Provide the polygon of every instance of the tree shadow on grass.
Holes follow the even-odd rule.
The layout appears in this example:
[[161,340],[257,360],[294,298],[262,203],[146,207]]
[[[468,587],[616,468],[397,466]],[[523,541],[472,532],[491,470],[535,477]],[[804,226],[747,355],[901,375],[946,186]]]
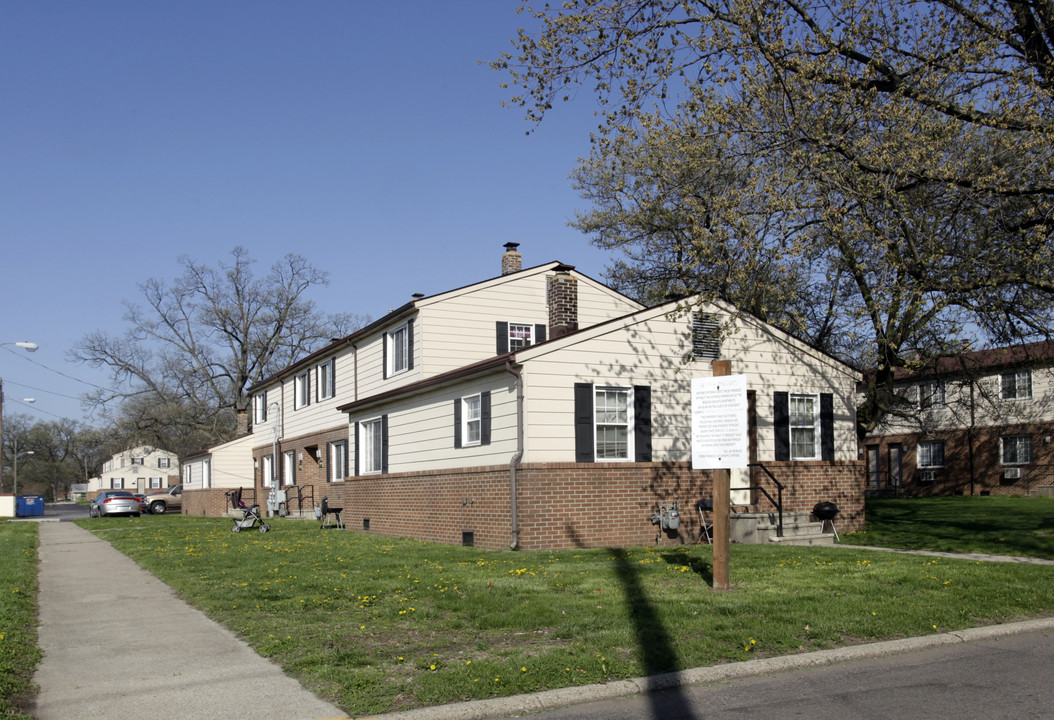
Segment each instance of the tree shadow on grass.
[[640,581],[637,567],[629,558],[625,550],[612,549],[616,574],[621,583],[647,677],[648,687],[647,696],[651,710],[649,717],[667,720],[696,720],[689,701],[684,692],[679,677],[673,674],[678,668],[679,664],[671,637],[648,598]]
[[713,586],[713,569],[711,564],[699,558],[693,557],[687,557],[672,553],[664,553],[661,557],[666,562],[672,565],[679,566],[687,566],[689,570],[697,575],[711,587]]

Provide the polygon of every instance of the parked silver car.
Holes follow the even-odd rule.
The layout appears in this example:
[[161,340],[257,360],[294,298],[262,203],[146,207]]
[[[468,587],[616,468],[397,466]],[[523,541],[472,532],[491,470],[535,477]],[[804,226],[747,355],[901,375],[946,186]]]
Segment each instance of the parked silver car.
[[90,502],[89,511],[89,517],[102,517],[108,515],[130,515],[138,517],[143,510],[142,500],[131,492],[118,490],[108,490],[100,493]]

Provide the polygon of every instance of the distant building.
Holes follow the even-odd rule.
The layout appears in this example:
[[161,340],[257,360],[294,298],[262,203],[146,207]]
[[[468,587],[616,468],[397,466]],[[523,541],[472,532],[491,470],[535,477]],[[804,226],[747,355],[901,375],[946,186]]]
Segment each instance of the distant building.
[[179,482],[179,459],[176,454],[149,446],[139,446],[113,456],[104,463],[101,476],[89,479],[87,493],[89,500],[103,490],[117,489],[145,494]]
[[1036,494],[1037,488],[1054,483],[1054,381],[1054,342],[1039,342],[1026,345],[969,352],[957,357],[943,357],[923,367],[898,370],[894,378],[900,401],[880,426],[863,440],[867,491],[874,494],[941,495]]

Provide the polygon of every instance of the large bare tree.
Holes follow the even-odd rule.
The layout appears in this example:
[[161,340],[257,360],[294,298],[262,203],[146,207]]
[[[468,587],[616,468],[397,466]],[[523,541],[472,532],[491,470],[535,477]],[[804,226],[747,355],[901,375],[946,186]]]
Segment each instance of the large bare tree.
[[[707,290],[761,303],[775,322],[822,340],[826,331],[842,338],[825,344],[878,371],[860,411],[860,431],[870,430],[894,402],[893,369],[960,346],[964,337],[1001,344],[1049,335],[1054,297],[1054,214],[1054,5],[1046,0],[682,0],[571,0],[529,12],[535,25],[519,31],[515,50],[495,62],[523,92],[512,99],[535,122],[584,86],[602,103],[593,152],[575,180],[594,206],[575,221],[600,244],[627,251],[629,272],[648,270],[643,243],[661,240],[689,264],[679,274],[701,276]],[[665,185],[648,181],[648,174],[690,190],[657,205]],[[761,269],[762,289],[743,284],[743,270]],[[737,270],[713,276],[723,259]],[[655,225],[656,208],[673,211]]]
[[115,391],[97,391],[89,401],[102,405],[119,401],[118,425],[128,432],[130,441],[154,444],[172,451],[198,449],[233,436],[237,420],[247,422],[250,399],[246,391],[249,386],[327,343],[356,329],[366,319],[346,313],[329,315],[319,312],[310,296],[311,290],[328,284],[328,276],[299,255],[290,254],[275,262],[263,278],[253,274],[254,261],[245,248],[237,247],[231,253],[232,261],[215,267],[184,256],[178,260],[183,273],[170,283],[154,277],[139,285],[144,305],[126,302],[128,328],[121,336],[98,330],[85,336],[70,353],[75,359],[110,370]]

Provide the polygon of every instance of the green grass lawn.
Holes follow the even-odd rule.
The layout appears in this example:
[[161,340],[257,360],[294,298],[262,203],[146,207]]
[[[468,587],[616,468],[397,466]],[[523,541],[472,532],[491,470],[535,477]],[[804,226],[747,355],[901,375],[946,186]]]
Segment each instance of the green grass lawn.
[[0,718],[31,718],[21,712],[33,695],[32,676],[40,658],[36,632],[37,622],[36,594],[37,590],[37,526],[31,523],[0,522],[0,647]]
[[518,553],[439,545],[352,532],[320,532],[315,524],[290,520],[274,522],[272,533],[230,533],[230,521],[167,516],[89,521],[87,526],[178,590],[183,597],[241,635],[262,655],[272,658],[311,689],[353,715],[555,688],[885,639],[926,634],[1048,614],[1054,611],[1054,573],[1050,567],[941,559],[846,548],[796,548],[736,545],[731,548],[731,592],[712,591],[710,546],[632,548]]
[[[355,532],[320,531],[312,522],[277,520],[271,533],[230,533],[231,521],[169,515],[90,520],[82,523],[178,590],[182,597],[230,628],[312,690],[354,715],[586,684],[688,668],[945,631],[1054,614],[1054,567],[874,552],[852,547],[850,543],[1053,557],[1050,534],[1054,500],[1020,498],[945,498],[869,501],[867,531],[847,535],[842,547],[820,548],[732,545],[730,565],[731,592],[712,590],[712,549],[705,545],[540,552],[492,551],[389,538]],[[19,717],[39,655],[35,638],[36,524],[0,523],[0,689],[0,717]]]
[[1054,559],[1054,498],[1010,496],[965,496],[915,499],[868,499],[866,509],[866,527],[864,532],[843,534],[842,543],[955,552],[970,552]]

